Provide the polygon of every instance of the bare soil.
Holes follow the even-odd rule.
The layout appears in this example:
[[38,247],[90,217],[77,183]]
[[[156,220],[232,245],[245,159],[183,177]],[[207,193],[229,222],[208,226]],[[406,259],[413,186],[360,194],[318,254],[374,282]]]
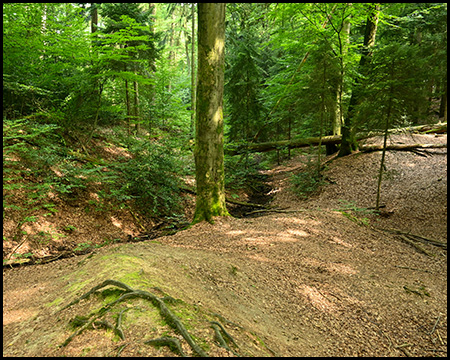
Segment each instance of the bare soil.
[[[134,288],[168,294],[183,301],[171,307],[211,356],[233,356],[231,352],[217,346],[209,321],[220,320],[239,345],[238,354],[251,356],[447,356],[447,249],[420,242],[416,243],[432,256],[427,255],[396,234],[383,230],[394,229],[447,243],[447,149],[430,150],[425,153],[391,151],[386,154],[386,168],[381,194],[382,214],[376,215],[366,210],[374,205],[381,152],[358,153],[339,159],[327,158],[326,184],[306,200],[299,200],[292,191],[289,180],[290,175],[305,168],[305,156],[299,156],[266,172],[271,183],[272,206],[279,211],[261,212],[250,218],[218,217],[214,224],[200,223],[174,235],[137,243],[113,244],[101,248],[90,254],[67,258],[46,264],[3,269],[3,356],[162,356],[174,356],[168,348],[145,345],[142,341],[168,334],[182,338],[160,319],[151,304],[140,299],[121,304],[129,309],[123,325],[125,340],[115,339],[112,333],[100,328],[85,331],[64,348],[57,347],[74,331],[67,324],[77,315],[85,315],[102,304],[109,293],[103,292],[63,311],[59,309],[106,279],[120,280]],[[43,218],[32,224],[37,228],[62,229],[70,224],[76,227],[62,238],[60,246],[76,246],[88,241],[101,243],[106,238],[124,240],[139,233],[140,227],[131,214],[100,212],[95,216],[81,211],[80,207],[60,204],[63,211],[51,218]],[[394,143],[446,143],[447,135],[398,135],[390,137]],[[184,342],[183,349],[189,356],[194,354]],[[13,231],[14,225],[6,223],[6,231]]]

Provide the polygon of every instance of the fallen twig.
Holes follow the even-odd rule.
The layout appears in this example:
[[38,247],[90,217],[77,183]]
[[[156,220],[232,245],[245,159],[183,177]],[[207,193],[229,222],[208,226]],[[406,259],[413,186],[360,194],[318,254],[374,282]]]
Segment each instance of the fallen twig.
[[440,319],[441,315],[440,312],[438,316],[438,317],[433,327],[433,328],[429,334],[430,335],[432,335],[436,329],[436,327]]
[[415,240],[420,241],[424,243],[428,243],[435,246],[440,247],[446,250],[447,248],[447,244],[443,242],[442,242],[419,235],[410,233],[411,232],[404,232],[397,229],[381,229],[381,230],[393,233],[404,235]]
[[420,252],[426,255],[431,257],[435,256],[434,254],[426,250],[411,240],[409,239],[404,235],[399,235],[399,236],[402,240],[415,248]]

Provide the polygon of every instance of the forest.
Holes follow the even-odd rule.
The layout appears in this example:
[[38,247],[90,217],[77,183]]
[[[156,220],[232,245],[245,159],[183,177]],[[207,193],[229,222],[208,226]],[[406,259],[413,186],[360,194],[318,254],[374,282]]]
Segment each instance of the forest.
[[[445,356],[447,339],[446,281],[447,171],[447,3],[3,3],[3,196],[4,356]],[[26,330],[31,326],[38,330],[32,336]]]

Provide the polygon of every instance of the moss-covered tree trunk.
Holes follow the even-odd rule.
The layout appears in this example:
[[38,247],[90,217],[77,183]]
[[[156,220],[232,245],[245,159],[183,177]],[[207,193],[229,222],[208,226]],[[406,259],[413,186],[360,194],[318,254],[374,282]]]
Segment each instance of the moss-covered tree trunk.
[[204,220],[212,222],[214,216],[224,216],[229,215],[226,208],[225,199],[224,176],[224,157],[223,144],[224,140],[223,129],[223,102],[224,68],[225,26],[225,3],[198,3],[198,80],[196,106],[195,156],[197,195],[193,224]]
[[196,112],[195,107],[195,103],[196,99],[195,98],[196,85],[195,62],[194,58],[195,54],[195,6],[192,2],[191,7],[192,14],[191,12],[192,19],[191,32],[192,30],[191,37],[191,93],[191,112],[190,135],[191,139],[194,134],[194,130],[195,114]]

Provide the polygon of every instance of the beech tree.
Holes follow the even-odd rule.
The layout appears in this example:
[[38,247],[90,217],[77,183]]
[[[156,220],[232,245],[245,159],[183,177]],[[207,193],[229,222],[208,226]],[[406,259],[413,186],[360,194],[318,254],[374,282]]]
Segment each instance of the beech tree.
[[196,208],[192,224],[205,220],[211,222],[214,216],[229,216],[225,202],[224,173],[224,154],[223,145],[224,141],[223,126],[223,98],[224,76],[225,24],[225,3],[198,3],[198,81],[196,107],[197,112],[196,117],[195,150],[196,182],[197,189]]

